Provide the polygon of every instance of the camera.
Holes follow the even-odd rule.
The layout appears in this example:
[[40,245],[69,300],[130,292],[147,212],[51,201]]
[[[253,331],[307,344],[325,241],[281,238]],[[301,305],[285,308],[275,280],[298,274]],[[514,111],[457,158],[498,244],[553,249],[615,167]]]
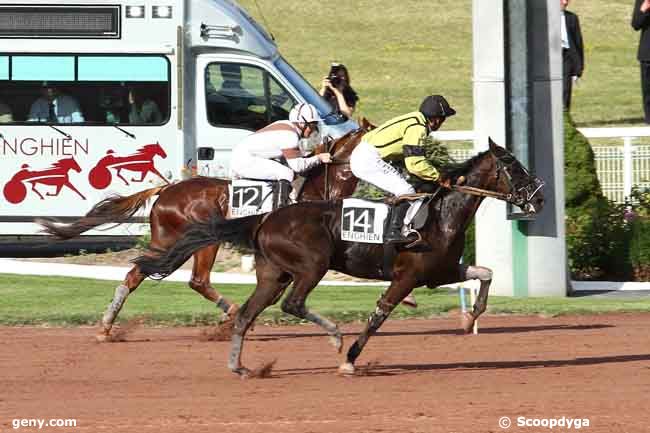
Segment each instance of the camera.
[[342,80],[337,74],[339,73],[342,68],[343,65],[339,64],[332,64],[328,75],[328,78],[332,86],[338,87],[341,84]]

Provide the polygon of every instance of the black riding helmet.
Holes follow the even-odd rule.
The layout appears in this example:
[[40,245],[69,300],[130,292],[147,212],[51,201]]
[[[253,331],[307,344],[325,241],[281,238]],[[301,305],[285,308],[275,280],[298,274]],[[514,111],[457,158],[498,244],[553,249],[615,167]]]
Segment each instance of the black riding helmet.
[[444,118],[452,116],[457,112],[452,108],[444,97],[440,95],[430,95],[425,98],[421,104],[419,110],[428,120],[434,117],[444,117]]

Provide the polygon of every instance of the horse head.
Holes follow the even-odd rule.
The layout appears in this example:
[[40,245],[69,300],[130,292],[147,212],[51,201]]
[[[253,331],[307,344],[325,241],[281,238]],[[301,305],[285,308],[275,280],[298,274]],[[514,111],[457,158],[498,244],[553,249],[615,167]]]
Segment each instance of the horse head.
[[164,159],[168,156],[167,155],[163,148],[162,148],[158,142],[154,144],[148,144],[142,147],[140,150],[144,153],[152,157],[153,159],[153,156],[157,155]]
[[517,206],[526,212],[532,214],[539,213],[543,207],[544,201],[542,190],[545,182],[533,175],[506,149],[498,145],[489,137],[489,150],[481,153],[473,158],[463,163],[442,169],[441,184],[450,188],[469,194],[500,199]]
[[53,167],[60,168],[64,169],[66,171],[73,170],[77,172],[81,172],[81,168],[77,162],[74,158],[75,157],[72,157],[68,158],[62,159],[53,164]]
[[362,129],[350,132],[339,138],[331,142],[324,144],[322,151],[328,151],[332,156],[332,162],[326,166],[321,165],[310,171],[307,175],[307,179],[302,190],[301,197],[306,200],[316,200],[340,198],[351,196],[356,188],[358,180],[352,173],[349,164],[350,155],[353,149],[358,145],[366,131]]
[[508,151],[504,148],[499,146],[489,137],[489,151],[495,159],[496,173],[496,190],[506,196],[506,201],[519,207],[526,212],[530,214],[538,213],[542,210],[544,203],[543,189],[544,183],[541,179],[529,172],[523,164],[519,161]]

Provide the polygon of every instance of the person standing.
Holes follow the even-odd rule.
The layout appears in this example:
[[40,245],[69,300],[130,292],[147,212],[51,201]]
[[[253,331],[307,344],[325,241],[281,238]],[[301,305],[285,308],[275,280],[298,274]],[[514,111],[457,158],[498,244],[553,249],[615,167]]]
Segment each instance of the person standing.
[[637,58],[640,63],[641,82],[642,92],[642,100],[644,111],[644,115],[645,123],[650,124],[650,33],[648,30],[650,27],[650,0],[636,0],[632,16],[631,25],[635,31],[641,31],[637,54]]
[[577,81],[582,75],[584,67],[584,58],[583,41],[578,17],[576,14],[566,10],[570,0],[560,0],[560,5],[562,13],[561,30],[563,62],[563,104],[565,110],[570,110],[572,90],[573,83]]

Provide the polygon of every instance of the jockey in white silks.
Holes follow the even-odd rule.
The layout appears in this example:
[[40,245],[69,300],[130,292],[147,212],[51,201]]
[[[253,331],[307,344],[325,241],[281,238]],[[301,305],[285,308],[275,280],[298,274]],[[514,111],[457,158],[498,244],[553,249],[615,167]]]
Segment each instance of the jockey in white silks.
[[[321,137],[319,123],[322,119],[314,106],[304,103],[300,103],[292,108],[288,120],[277,121],[247,137],[235,146],[232,152],[231,166],[231,177],[236,178],[243,178],[280,181],[280,189],[288,188],[291,192],[291,183],[294,179],[296,173],[301,174],[321,164],[330,162],[331,158],[330,153],[322,153],[310,156],[316,146],[321,143]],[[278,161],[285,159],[286,165]]]

